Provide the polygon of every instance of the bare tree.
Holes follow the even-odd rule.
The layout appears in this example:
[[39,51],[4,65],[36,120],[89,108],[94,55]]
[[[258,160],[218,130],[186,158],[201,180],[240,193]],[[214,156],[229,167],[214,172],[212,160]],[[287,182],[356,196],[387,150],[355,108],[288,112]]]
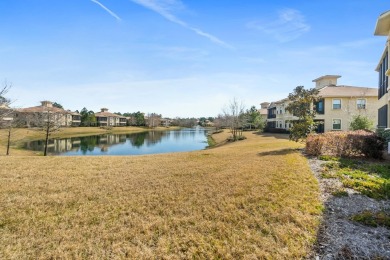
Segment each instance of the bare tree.
[[147,124],[149,128],[154,128],[160,125],[161,123],[161,117],[162,119],[161,115],[160,115],[156,113],[148,113],[147,118]]
[[242,101],[238,101],[235,97],[233,100],[231,100],[227,107],[223,108],[223,113],[228,126],[229,127],[232,134],[232,140],[235,141],[240,139],[242,135],[242,133],[243,125],[245,121],[245,107]]
[[35,113],[27,116],[31,117],[29,119],[32,125],[32,126],[37,127],[37,129],[44,132],[45,136],[44,156],[47,156],[48,145],[49,143],[49,138],[51,134],[57,131],[63,126],[64,126],[64,120],[67,115],[61,112],[57,112],[49,107],[47,107],[44,111]]
[[171,125],[179,126],[182,127],[186,127],[190,128],[196,126],[197,124],[197,120],[194,118],[182,118],[176,117],[178,118],[173,119],[171,123]]
[[6,103],[9,104],[10,102],[10,100],[6,98],[5,97],[5,96],[12,87],[12,83],[8,83],[7,81],[4,81],[3,86],[0,91],[0,104]]
[[219,114],[217,115],[219,116],[215,117],[214,122],[214,127],[216,128],[216,132],[217,131],[223,128],[227,128],[228,127],[228,123],[225,116],[223,114]]
[[59,130],[62,126],[70,126],[72,121],[72,111],[66,110],[56,107],[54,107],[52,101],[41,101],[41,106],[38,106],[29,108],[19,109],[15,111],[15,117],[19,120],[20,124],[30,128],[34,128],[45,133],[45,139],[44,156],[46,156],[48,148],[49,138],[52,133]]
[[5,81],[2,88],[0,90],[0,120],[3,121],[5,117],[8,117],[11,113],[12,115],[12,111],[9,107],[10,103],[11,105],[11,100],[5,97],[5,96],[12,87],[12,84]]
[[5,96],[11,88],[12,84],[5,81],[3,86],[0,90],[0,128],[6,128],[8,129],[7,138],[7,146],[6,155],[9,155],[9,151],[11,139],[11,135],[12,129],[14,125],[13,114],[13,110],[8,106],[11,104],[11,100],[5,97]]
[[17,128],[21,126],[21,125],[18,119],[14,117],[14,111],[15,110],[11,109],[12,113],[7,115],[6,120],[3,120],[0,127],[8,129],[7,130],[7,140],[6,151],[6,155],[8,155],[10,154],[10,150],[11,140],[12,136],[15,131],[15,128],[17,131]]

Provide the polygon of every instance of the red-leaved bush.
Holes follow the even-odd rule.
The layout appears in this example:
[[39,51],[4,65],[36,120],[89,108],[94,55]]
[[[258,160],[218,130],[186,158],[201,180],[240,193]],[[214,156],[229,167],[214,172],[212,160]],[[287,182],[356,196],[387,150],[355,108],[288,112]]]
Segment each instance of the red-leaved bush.
[[326,155],[342,157],[354,157],[361,156],[378,159],[382,158],[384,146],[384,142],[383,139],[373,132],[364,130],[359,130],[355,131],[329,132],[322,134],[310,134],[306,140],[306,154],[317,156],[320,155]]

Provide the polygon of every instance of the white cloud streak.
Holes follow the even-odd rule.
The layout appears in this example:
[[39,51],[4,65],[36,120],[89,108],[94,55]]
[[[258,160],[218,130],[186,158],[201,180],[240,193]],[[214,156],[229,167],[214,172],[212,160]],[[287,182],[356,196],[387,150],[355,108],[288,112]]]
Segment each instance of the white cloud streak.
[[121,21],[121,18],[105,6],[103,4],[96,0],[91,0],[91,2],[95,3],[105,10],[107,12],[118,21]]
[[280,42],[288,42],[298,38],[310,30],[310,25],[306,23],[304,16],[297,10],[291,9],[283,9],[278,12],[278,18],[274,21],[269,23],[265,23],[261,21],[255,21],[251,22],[246,26],[249,28],[258,30],[270,35]]
[[178,6],[182,6],[181,2],[173,0],[129,0],[131,1],[153,11],[157,13],[169,21],[179,25],[194,32],[199,35],[208,39],[212,42],[217,44],[226,48],[233,49],[233,47],[227,43],[221,40],[215,36],[205,32],[198,28],[193,27],[189,25],[185,22],[181,20],[171,13],[172,9]]

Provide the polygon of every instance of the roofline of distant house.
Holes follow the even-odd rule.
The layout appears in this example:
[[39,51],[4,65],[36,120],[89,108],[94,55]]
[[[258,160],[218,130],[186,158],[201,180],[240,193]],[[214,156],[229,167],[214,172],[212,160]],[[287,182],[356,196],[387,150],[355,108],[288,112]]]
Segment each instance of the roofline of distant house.
[[338,75],[326,75],[322,76],[313,80],[312,81],[312,82],[316,82],[325,78],[339,78],[342,76]]

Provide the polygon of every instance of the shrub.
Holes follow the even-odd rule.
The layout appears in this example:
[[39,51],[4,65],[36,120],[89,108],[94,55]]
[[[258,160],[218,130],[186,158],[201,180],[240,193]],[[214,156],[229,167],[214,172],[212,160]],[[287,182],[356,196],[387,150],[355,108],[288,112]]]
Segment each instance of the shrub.
[[390,130],[389,128],[387,129],[377,129],[377,132],[378,136],[379,136],[384,139],[385,144],[386,148],[387,146],[390,141]]
[[227,138],[227,141],[232,142],[236,141],[245,140],[246,138],[245,136],[239,135],[241,136],[237,136],[235,137],[231,136]]
[[265,127],[264,132],[275,133],[289,133],[289,131],[285,129],[279,128],[266,128]]
[[306,153],[313,156],[325,155],[343,157],[355,157],[360,156],[378,159],[382,158],[382,155],[384,147],[383,139],[373,132],[362,130],[356,130],[358,131],[338,132],[330,132],[323,134],[313,134],[309,135],[306,141]]
[[369,130],[373,129],[373,121],[368,118],[367,116],[357,115],[358,116],[353,116],[352,120],[350,124],[350,129],[353,130]]
[[314,134],[310,135],[309,135],[306,140],[306,153],[310,155],[317,156],[321,155],[322,147],[323,147],[325,142],[325,138],[323,138],[323,135],[319,135]]

